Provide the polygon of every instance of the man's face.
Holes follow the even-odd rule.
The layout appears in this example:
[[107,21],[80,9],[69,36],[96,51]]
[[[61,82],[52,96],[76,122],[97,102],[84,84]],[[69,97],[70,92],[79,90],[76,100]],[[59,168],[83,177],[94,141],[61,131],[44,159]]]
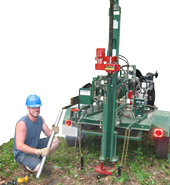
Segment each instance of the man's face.
[[32,107],[27,107],[29,112],[32,117],[37,118],[39,116],[40,112],[40,107],[30,108]]

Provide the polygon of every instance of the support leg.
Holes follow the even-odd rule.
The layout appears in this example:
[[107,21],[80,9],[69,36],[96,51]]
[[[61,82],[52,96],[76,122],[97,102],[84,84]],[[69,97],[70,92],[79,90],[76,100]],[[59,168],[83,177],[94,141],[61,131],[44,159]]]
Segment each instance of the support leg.
[[115,170],[115,166],[113,164],[113,168],[109,167],[103,167],[103,161],[102,163],[101,161],[100,166],[96,166],[95,169],[95,171],[101,174],[110,175],[112,175],[112,171],[109,170]]

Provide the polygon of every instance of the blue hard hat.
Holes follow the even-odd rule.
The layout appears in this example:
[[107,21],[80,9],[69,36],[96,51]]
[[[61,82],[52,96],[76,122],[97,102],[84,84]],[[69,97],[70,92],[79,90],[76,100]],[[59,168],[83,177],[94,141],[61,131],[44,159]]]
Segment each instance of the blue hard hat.
[[41,101],[39,97],[37,95],[33,94],[33,95],[28,96],[26,100],[26,104],[25,105],[29,107],[38,107],[42,106]]

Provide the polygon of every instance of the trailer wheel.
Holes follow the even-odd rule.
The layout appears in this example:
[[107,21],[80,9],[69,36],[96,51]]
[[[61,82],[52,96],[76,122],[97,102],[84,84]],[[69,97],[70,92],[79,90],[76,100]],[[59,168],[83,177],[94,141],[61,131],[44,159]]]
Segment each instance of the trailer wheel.
[[156,151],[155,156],[156,154],[156,158],[161,159],[167,159],[168,152],[169,148],[169,137],[164,137],[160,138],[156,138],[155,151]]
[[[66,141],[69,146],[75,146],[75,138],[77,137],[71,136],[65,136]],[[85,139],[85,134],[81,134],[81,143],[83,143]],[[79,143],[79,135],[77,138],[77,146]]]

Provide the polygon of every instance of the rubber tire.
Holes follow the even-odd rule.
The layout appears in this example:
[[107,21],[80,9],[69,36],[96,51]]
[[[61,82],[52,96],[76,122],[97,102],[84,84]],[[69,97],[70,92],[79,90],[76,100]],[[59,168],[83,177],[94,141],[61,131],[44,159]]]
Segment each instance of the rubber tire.
[[[65,136],[66,141],[69,146],[75,146],[75,138],[77,137],[71,136]],[[85,139],[85,134],[81,134],[81,143],[83,143]],[[79,137],[78,135],[77,142],[77,146],[79,143]]]
[[169,137],[163,137],[161,138],[156,138],[155,151],[156,158],[161,159],[167,159],[168,154],[169,150]]

